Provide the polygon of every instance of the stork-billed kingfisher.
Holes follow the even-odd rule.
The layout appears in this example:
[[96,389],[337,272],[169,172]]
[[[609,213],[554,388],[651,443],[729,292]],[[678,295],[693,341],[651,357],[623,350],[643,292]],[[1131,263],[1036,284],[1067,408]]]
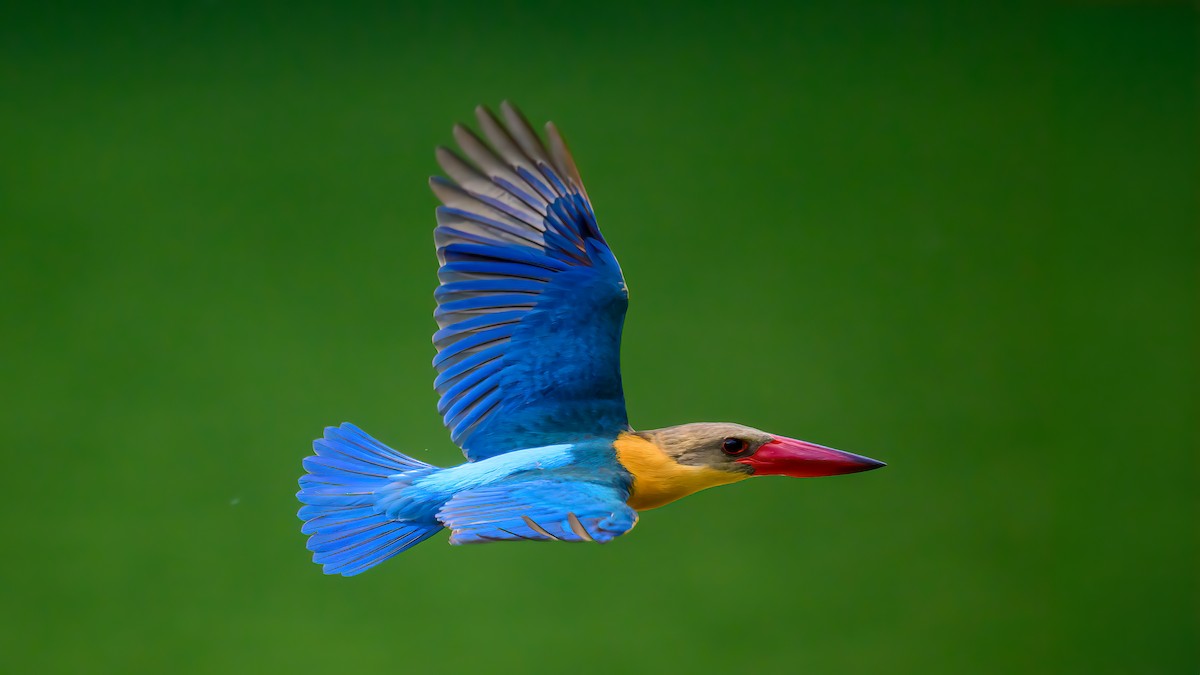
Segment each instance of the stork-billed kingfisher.
[[607,542],[633,528],[642,512],[707,488],[765,475],[812,477],[854,473],[884,466],[876,460],[730,423],[694,423],[647,431],[633,431],[627,420],[619,366],[619,347],[628,294],[619,265],[602,235],[576,165],[552,122],[545,126],[547,146],[512,104],[501,104],[501,119],[482,106],[475,112],[486,142],[462,124],[452,130],[465,158],[442,146],[435,153],[448,178],[432,177],[429,183],[440,202],[434,234],[439,264],[434,361],[439,414],[469,461],[451,468],[436,467],[392,450],[349,423],[327,428],[303,463],[299,513],[313,558],[327,574],[356,575],[449,528],[451,545],[517,540]]

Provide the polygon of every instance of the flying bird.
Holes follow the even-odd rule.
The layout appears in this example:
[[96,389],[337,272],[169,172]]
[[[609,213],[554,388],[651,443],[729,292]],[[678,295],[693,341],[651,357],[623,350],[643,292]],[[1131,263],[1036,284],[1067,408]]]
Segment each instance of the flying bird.
[[545,124],[546,144],[517,109],[505,101],[498,117],[482,105],[474,111],[486,141],[461,124],[452,131],[463,156],[441,146],[435,156],[448,178],[434,176],[429,183],[440,202],[434,234],[439,265],[434,362],[439,414],[468,461],[449,468],[436,467],[393,450],[349,423],[327,428],[303,463],[299,513],[314,561],[328,574],[357,575],[449,528],[451,545],[521,540],[606,543],[632,529],[640,514],[701,490],[757,476],[817,477],[860,472],[885,466],[873,459],[731,423],[696,423],[638,432],[628,424],[619,368],[619,348],[628,295],[621,269],[602,234],[576,165],[554,123]]

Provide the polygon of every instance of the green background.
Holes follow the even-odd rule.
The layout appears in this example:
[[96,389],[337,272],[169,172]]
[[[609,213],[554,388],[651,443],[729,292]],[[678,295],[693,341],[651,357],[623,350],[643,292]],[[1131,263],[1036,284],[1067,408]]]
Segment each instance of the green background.
[[[1164,4],[797,3],[800,7],[543,3],[321,6],[208,2],[136,6],[47,4],[0,10],[0,196],[5,454],[0,670],[7,672],[444,672],[1197,673],[1197,185],[1197,10]],[[440,537],[357,579],[327,578],[309,560],[294,512],[300,461],[323,426],[350,420],[396,448],[440,464],[461,461],[436,415],[432,382],[433,150],[476,105],[508,99],[565,130],[632,293],[622,361],[631,422],[642,429],[704,419],[736,421],[885,459],[887,470],[819,481],[758,480],[704,493],[644,516],[637,530],[609,546],[519,545],[449,548]]]

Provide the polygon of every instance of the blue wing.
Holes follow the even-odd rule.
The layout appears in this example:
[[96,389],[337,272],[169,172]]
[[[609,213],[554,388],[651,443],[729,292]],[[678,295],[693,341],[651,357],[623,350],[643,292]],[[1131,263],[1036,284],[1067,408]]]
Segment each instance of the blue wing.
[[459,493],[438,512],[438,519],[452,530],[450,544],[488,543],[493,541],[524,540],[591,541],[605,543],[626,532],[636,524],[638,514],[625,503],[629,493],[621,487],[577,480],[538,479],[504,483]]
[[440,412],[454,440],[472,461],[526,447],[573,442],[593,437],[613,437],[628,426],[619,371],[620,338],[628,297],[619,265],[602,236],[576,167],[555,127],[548,123],[549,152],[522,116],[506,102],[500,106],[506,125],[481,106],[475,114],[491,148],[462,124],[454,128],[455,139],[474,166],[446,148],[438,148],[438,161],[450,178],[432,177],[431,186],[443,205],[438,208],[435,237],[440,265],[436,317],[440,328],[434,336]]

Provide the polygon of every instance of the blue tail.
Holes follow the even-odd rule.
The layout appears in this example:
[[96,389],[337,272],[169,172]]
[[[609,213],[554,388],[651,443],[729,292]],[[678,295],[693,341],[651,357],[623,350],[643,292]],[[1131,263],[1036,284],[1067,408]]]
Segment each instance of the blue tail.
[[299,510],[298,516],[305,522],[300,531],[310,535],[307,548],[313,552],[313,561],[322,565],[326,574],[356,575],[427,539],[442,528],[438,523],[392,520],[376,508],[377,492],[392,483],[388,476],[435,467],[394,451],[351,424],[345,423],[338,427],[326,427],[323,438],[313,442],[316,455],[305,458],[303,464],[308,473],[301,478],[298,499],[306,505]]

